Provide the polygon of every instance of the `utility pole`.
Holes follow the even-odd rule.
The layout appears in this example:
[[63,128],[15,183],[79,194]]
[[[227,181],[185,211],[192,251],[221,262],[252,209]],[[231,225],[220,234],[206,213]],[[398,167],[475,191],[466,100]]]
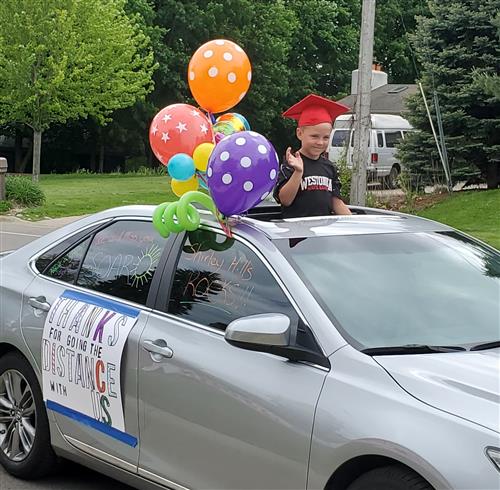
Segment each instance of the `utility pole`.
[[5,175],[8,169],[8,164],[6,158],[0,157],[0,201],[2,201],[6,199],[5,179]]
[[374,27],[376,0],[363,0],[358,71],[358,76],[355,121],[354,128],[353,169],[351,185],[350,201],[351,205],[365,205],[366,199],[366,184],[367,162],[370,156],[369,145],[371,122],[370,113],[374,33]]

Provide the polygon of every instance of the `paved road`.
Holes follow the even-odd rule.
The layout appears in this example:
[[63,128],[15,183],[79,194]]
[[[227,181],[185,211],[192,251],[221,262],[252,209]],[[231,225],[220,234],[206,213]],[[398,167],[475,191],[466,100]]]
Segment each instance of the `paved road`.
[[0,467],[0,489],[3,490],[135,490],[130,487],[108,478],[102,475],[70,462],[64,461],[63,468],[57,475],[37,481],[24,481],[16,479],[7,474]]
[[[129,487],[78,465],[65,461],[63,467],[57,475],[42,480],[29,482],[16,479],[8,475],[0,466],[0,490],[133,490]],[[0,251],[15,249],[74,220],[76,218],[64,218],[53,220],[46,220],[32,223],[11,217],[0,217]]]
[[78,218],[62,218],[50,220],[44,220],[36,222],[28,222],[14,217],[6,216],[0,216],[0,252],[18,248],[34,240],[39,237],[48,233],[68,223],[73,221]]

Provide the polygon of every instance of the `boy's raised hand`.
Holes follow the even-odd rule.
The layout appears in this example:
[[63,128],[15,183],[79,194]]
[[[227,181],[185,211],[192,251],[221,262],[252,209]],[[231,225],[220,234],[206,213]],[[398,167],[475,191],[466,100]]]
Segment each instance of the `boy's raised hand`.
[[303,161],[302,159],[299,151],[295,152],[295,154],[293,153],[292,152],[290,147],[288,147],[286,151],[286,159],[288,163],[288,165],[301,174],[303,173]]

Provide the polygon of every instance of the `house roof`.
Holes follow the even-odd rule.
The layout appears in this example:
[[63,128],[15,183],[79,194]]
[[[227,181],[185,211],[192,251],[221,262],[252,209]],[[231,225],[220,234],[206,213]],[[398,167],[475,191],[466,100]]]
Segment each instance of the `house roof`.
[[[384,114],[394,114],[399,115],[408,109],[405,104],[406,97],[415,94],[418,90],[418,86],[415,84],[386,84],[371,91],[371,113]],[[357,96],[352,94],[337,101],[338,102],[347,106],[353,111]]]

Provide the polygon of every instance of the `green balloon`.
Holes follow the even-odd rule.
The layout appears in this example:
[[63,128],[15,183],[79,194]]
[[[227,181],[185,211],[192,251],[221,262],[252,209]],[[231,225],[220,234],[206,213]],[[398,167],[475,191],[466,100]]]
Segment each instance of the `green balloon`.
[[168,238],[170,232],[168,228],[163,219],[163,217],[165,210],[170,203],[166,202],[161,204],[157,206],[153,214],[153,224],[156,229],[163,238]]
[[217,211],[214,202],[208,195],[198,191],[191,191],[186,193],[176,202],[168,202],[160,204],[155,210],[153,214],[153,225],[163,238],[167,238],[171,232],[178,233],[184,230],[193,231],[199,227],[201,218],[198,211],[192,204],[194,201],[200,203],[216,216]]

